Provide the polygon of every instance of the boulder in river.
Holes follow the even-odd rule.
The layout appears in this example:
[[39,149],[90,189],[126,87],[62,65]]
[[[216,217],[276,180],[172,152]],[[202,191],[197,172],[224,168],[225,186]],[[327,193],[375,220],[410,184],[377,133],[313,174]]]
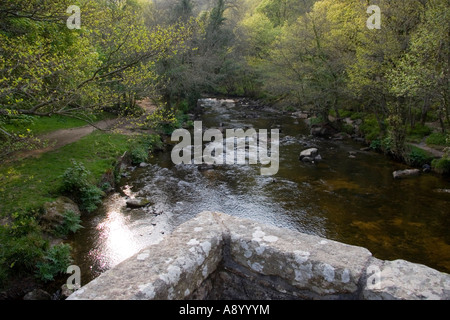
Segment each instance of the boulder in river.
[[420,175],[420,170],[418,169],[409,169],[405,170],[400,170],[393,172],[393,175],[394,179],[400,179],[412,177]]
[[434,192],[443,194],[445,193],[450,194],[450,189],[435,189]]
[[51,295],[47,292],[41,289],[36,289],[26,294],[23,298],[23,300],[51,300]]
[[133,199],[130,199],[126,201],[126,204],[128,208],[135,209],[142,208],[147,206],[151,204],[152,203],[148,200],[143,198],[137,198]]
[[339,132],[329,124],[324,124],[326,125],[315,125],[311,126],[311,129],[310,134],[313,136],[324,138],[330,138],[335,134]]
[[299,160],[305,162],[313,162],[322,160],[322,157],[321,157],[317,148],[310,148],[301,152],[299,156]]

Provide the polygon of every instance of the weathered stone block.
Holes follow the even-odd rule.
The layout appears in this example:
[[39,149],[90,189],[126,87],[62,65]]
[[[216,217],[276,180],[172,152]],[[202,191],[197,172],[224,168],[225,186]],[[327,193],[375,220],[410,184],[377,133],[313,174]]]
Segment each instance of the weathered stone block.
[[314,236],[274,227],[262,225],[249,220],[224,218],[224,222],[231,235],[231,258],[241,265],[259,274],[280,277],[293,286],[301,290],[309,290],[320,296],[354,294],[358,289],[359,280],[365,273],[365,268],[372,255],[367,249],[348,245]]
[[211,297],[215,298],[278,299],[450,299],[450,276],[427,267],[402,260],[384,261],[374,258],[367,249],[293,231],[261,224],[250,220],[237,218],[214,212],[203,212],[193,219],[180,226],[160,243],[149,247],[105,273],[73,294],[67,299],[201,299]]
[[213,215],[202,215],[184,224],[158,244],[147,248],[108,271],[70,296],[68,300],[85,299],[91,300],[98,299],[103,300],[158,299],[162,300],[171,299],[184,299],[197,289],[210,274],[215,271],[222,257],[222,230],[220,225],[215,222]]
[[450,299],[450,276],[423,265],[413,263],[403,260],[396,260],[394,261],[384,261],[378,269],[378,273],[375,271],[372,277],[374,281],[366,286],[363,291],[363,298],[370,300],[445,300]]

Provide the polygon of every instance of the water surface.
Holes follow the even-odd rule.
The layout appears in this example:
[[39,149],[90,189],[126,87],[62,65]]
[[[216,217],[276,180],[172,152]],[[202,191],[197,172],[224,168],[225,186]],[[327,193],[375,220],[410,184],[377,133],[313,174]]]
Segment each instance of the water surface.
[[[434,174],[424,174],[417,178],[402,180],[393,180],[392,171],[407,168],[377,153],[360,151],[362,145],[349,141],[342,142],[319,139],[310,137],[308,128],[303,121],[289,115],[284,115],[254,106],[237,105],[231,100],[205,99],[202,103],[203,112],[198,120],[202,120],[204,128],[229,128],[280,129],[280,169],[276,176],[261,176],[260,165],[224,165],[211,168],[193,165],[173,165],[169,152],[156,154],[147,167],[134,170],[129,178],[122,180],[121,192],[111,195],[100,210],[94,216],[84,219],[84,229],[70,240],[75,252],[75,263],[81,267],[83,284],[149,245],[158,242],[180,224],[192,218],[200,212],[206,210],[223,212],[234,216],[253,219],[260,222],[320,236],[350,244],[367,247],[376,258],[389,260],[402,259],[427,265],[450,274],[450,193],[436,193],[436,189],[450,189],[450,181]],[[324,161],[317,164],[303,163],[298,160],[299,153],[308,147],[317,147]],[[144,209],[132,210],[126,208],[124,196],[148,198],[154,204]],[[356,151],[356,158],[350,158],[348,153]]]

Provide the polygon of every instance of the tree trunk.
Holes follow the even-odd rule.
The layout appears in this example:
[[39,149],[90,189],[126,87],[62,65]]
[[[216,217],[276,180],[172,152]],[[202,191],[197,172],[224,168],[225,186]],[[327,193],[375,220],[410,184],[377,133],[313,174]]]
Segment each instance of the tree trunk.
[[421,111],[421,116],[420,121],[422,125],[425,125],[426,120],[428,111],[429,111],[430,107],[430,99],[427,95],[424,99],[424,102]]

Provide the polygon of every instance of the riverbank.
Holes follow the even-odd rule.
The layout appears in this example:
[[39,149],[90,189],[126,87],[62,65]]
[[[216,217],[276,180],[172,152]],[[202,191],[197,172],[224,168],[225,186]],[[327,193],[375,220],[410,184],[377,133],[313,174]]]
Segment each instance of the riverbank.
[[[384,257],[385,252],[415,261],[414,253],[398,254],[396,248],[414,246],[427,251],[431,241],[438,245],[431,249],[434,255],[430,265],[446,268],[448,259],[446,242],[438,232],[429,228],[446,224],[438,221],[445,218],[446,194],[426,195],[430,188],[449,188],[445,183],[436,183],[432,176],[420,183],[410,184],[406,182],[397,184],[392,182],[391,168],[399,167],[373,152],[358,152],[354,139],[348,137],[349,141],[317,138],[313,136],[300,119],[289,112],[272,108],[247,99],[217,101],[214,107],[203,107],[203,114],[199,114],[206,128],[279,128],[281,133],[280,145],[282,149],[280,174],[270,179],[253,174],[253,166],[235,166],[203,168],[193,166],[173,166],[168,153],[159,153],[145,165],[133,165],[133,170],[125,174],[124,185],[133,195],[148,201],[148,206],[140,209],[129,208],[122,194],[119,202],[94,216],[84,215],[81,240],[77,245],[76,265],[87,264],[87,268],[97,268],[102,272],[108,259],[130,253],[136,243],[148,241],[149,236],[167,234],[171,229],[162,229],[162,222],[154,219],[167,217],[174,226],[204,209],[216,208],[233,215],[245,215],[259,221],[266,221],[341,241],[370,247],[376,254],[388,259],[393,257]],[[317,165],[304,164],[298,160],[299,151],[306,145],[317,146],[325,160]],[[418,225],[423,233],[416,239],[404,238],[403,234],[416,234]],[[426,209],[434,213],[425,219],[416,220]],[[87,158],[93,154],[98,155],[95,147],[83,155]],[[119,157],[123,155],[124,147],[114,155]],[[356,149],[356,159],[348,159]],[[86,281],[87,270],[83,270],[83,281]],[[414,201],[407,195],[414,193]],[[109,165],[118,159],[110,159]],[[115,145],[112,141],[106,146]]]
[[[52,131],[49,127],[42,137],[49,140],[48,146],[37,150],[21,152],[0,165],[0,240],[2,247],[0,254],[0,299],[20,299],[35,289],[49,288],[50,292],[60,291],[61,284],[65,283],[65,268],[70,262],[70,250],[64,243],[65,238],[73,231],[77,230],[76,226],[99,205],[103,197],[113,190],[115,183],[121,178],[120,163],[126,153],[128,162],[139,163],[147,160],[150,153],[161,146],[160,137],[152,131],[137,125],[155,109],[154,105],[146,104],[142,115],[138,118],[113,118],[102,121],[91,126],[80,126],[79,122],[64,124],[74,128],[62,128]],[[65,203],[71,202],[69,206],[58,205],[62,198]],[[60,208],[53,211],[48,209],[55,206]],[[62,235],[61,229],[67,229]]]
[[450,159],[449,155],[450,145],[450,141],[445,141],[445,135],[441,133],[438,129],[432,130],[431,127],[418,125],[416,130],[411,130],[405,138],[404,149],[401,156],[395,155],[391,152],[392,142],[388,137],[383,137],[380,132],[378,125],[372,118],[366,118],[361,114],[348,114],[349,116],[338,119],[331,115],[326,123],[317,117],[301,111],[291,113],[293,116],[306,122],[310,128],[311,135],[321,138],[337,141],[352,140],[361,144],[361,151],[367,151],[371,150],[383,154],[391,159],[414,168],[422,169],[426,173],[433,171],[438,174],[445,175],[450,175]]

